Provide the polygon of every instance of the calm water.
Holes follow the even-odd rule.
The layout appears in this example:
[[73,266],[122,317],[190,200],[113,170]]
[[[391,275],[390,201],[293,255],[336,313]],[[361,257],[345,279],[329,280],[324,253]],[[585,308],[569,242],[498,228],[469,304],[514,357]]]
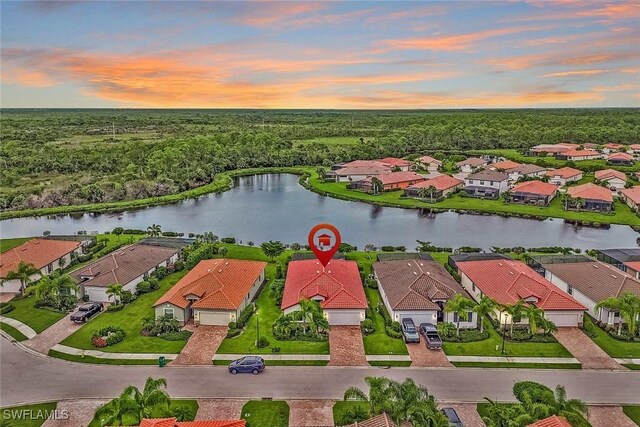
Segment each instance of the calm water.
[[144,229],[153,223],[162,225],[162,229],[186,233],[212,231],[222,237],[233,236],[245,242],[251,240],[258,243],[272,239],[288,242],[306,242],[307,232],[318,222],[331,222],[341,230],[343,241],[362,247],[369,242],[378,245],[404,245],[413,250],[417,239],[430,241],[437,245],[456,248],[465,245],[488,249],[492,246],[510,247],[520,245],[528,247],[560,245],[577,248],[636,247],[636,238],[640,235],[627,226],[612,226],[608,231],[586,228],[576,229],[560,220],[541,221],[487,216],[460,215],[452,212],[428,216],[417,210],[378,207],[362,203],[349,202],[321,196],[307,190],[298,184],[297,177],[289,174],[247,176],[238,179],[234,188],[227,192],[173,204],[114,214],[87,214],[7,220],[0,222],[0,232],[3,238],[40,235],[47,229],[53,234],[73,234],[80,230],[103,232],[117,227]]

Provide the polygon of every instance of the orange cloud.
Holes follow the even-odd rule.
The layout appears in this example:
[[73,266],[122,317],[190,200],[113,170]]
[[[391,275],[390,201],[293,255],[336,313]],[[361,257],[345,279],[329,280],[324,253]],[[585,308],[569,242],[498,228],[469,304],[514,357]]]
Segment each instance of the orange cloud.
[[537,67],[549,67],[561,65],[568,66],[588,66],[596,64],[630,60],[635,60],[640,58],[640,52],[635,51],[623,52],[595,53],[587,53],[557,52],[507,57],[486,59],[481,62],[503,70],[517,71]]
[[40,88],[49,87],[55,85],[55,80],[46,74],[37,70],[21,69],[19,70],[7,69],[6,66],[2,76],[2,80],[8,83],[17,84],[28,87]]
[[244,4],[246,7],[232,18],[233,22],[256,27],[268,27],[278,22],[301,15],[319,11],[326,8],[326,4],[319,2],[256,2]]
[[549,77],[569,77],[588,76],[601,74],[609,72],[611,70],[599,69],[595,69],[591,70],[583,70],[569,71],[549,73],[538,77],[548,78]]

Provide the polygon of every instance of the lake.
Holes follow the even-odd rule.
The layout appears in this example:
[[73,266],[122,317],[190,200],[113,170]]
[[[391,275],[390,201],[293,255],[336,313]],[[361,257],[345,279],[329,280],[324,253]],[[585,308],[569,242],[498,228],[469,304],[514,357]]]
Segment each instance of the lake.
[[89,232],[106,232],[118,226],[125,228],[145,229],[152,224],[160,224],[163,230],[190,233],[212,231],[221,237],[232,236],[244,242],[252,241],[257,244],[272,239],[287,243],[306,242],[308,231],[317,223],[330,222],[340,229],[343,241],[362,248],[365,244],[405,246],[411,251],[416,247],[416,239],[430,241],[435,245],[449,247],[472,246],[488,249],[492,246],[513,247],[563,246],[583,249],[617,247],[637,247],[636,238],[640,235],[628,226],[614,225],[609,229],[576,228],[558,219],[541,221],[493,216],[464,215],[451,212],[429,215],[420,210],[382,207],[324,197],[307,190],[298,184],[298,177],[290,174],[265,174],[238,178],[231,190],[173,204],[117,213],[65,215],[31,218],[22,218],[0,221],[1,238],[36,236],[47,230],[54,234],[74,234],[81,230]]

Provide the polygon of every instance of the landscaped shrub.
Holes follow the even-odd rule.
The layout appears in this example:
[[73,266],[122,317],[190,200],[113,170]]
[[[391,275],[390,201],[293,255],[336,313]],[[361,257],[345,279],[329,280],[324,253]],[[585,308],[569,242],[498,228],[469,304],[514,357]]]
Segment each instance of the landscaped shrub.
[[69,295],[65,295],[61,296],[57,295],[49,294],[44,296],[34,304],[34,307],[47,309],[53,311],[62,313],[66,313],[74,309],[77,301],[76,297]]
[[165,277],[169,274],[168,269],[165,267],[161,266],[161,267],[156,268],[152,274],[152,276],[156,277],[159,280],[163,279]]
[[364,335],[369,335],[374,332],[375,332],[375,325],[374,323],[371,319],[367,318],[365,320],[361,322],[361,329]]
[[231,329],[237,329],[237,323],[233,321],[232,321],[228,323],[228,328]]
[[399,322],[397,321],[395,321],[391,323],[390,328],[395,331],[397,332],[401,332],[401,326]]
[[193,332],[189,331],[183,330],[185,331],[169,332],[163,333],[159,335],[159,337],[165,340],[170,341],[180,341],[187,340],[191,337],[192,333]]
[[125,305],[131,303],[135,298],[135,297],[132,292],[128,290],[124,290],[120,298],[120,302]]
[[159,289],[159,280],[157,277],[152,275],[147,280],[151,285],[151,290],[155,290]]
[[251,304],[244,308],[237,320],[237,327],[240,328],[244,328],[254,312],[255,308],[255,304]]
[[489,338],[489,333],[486,329],[481,333],[479,329],[461,329],[458,337],[455,332],[455,326],[449,322],[450,325],[454,326],[452,335],[448,334],[447,336],[441,336],[443,341],[452,342],[473,342],[482,341]]
[[454,324],[450,323],[446,322],[448,323],[438,323],[437,326],[438,332],[442,339],[446,341],[450,340],[456,336],[456,327]]
[[380,302],[376,308],[379,314],[383,317],[385,325],[386,326],[390,326],[392,322],[392,320],[386,308],[382,302]]
[[186,268],[191,269],[202,260],[211,258],[218,253],[218,245],[211,243],[200,243],[202,244],[193,245],[192,244],[193,248],[185,249],[186,259]]
[[107,311],[110,312],[115,312],[124,309],[125,305],[125,304],[120,303],[122,304],[112,304],[107,307]]
[[270,286],[270,290],[274,298],[275,302],[278,307],[280,307],[282,300],[284,289],[284,287],[285,281],[281,279],[277,279],[272,282]]
[[374,289],[378,289],[378,283],[376,279],[372,278],[367,278],[365,282],[367,287]]
[[269,340],[265,337],[260,337],[257,342],[257,347],[260,348],[265,348],[269,346]]
[[527,396],[535,402],[546,402],[553,398],[554,393],[550,388],[542,384],[530,381],[522,381],[514,384],[513,391],[514,396],[520,401],[526,400]]
[[163,334],[180,331],[181,327],[181,323],[179,321],[169,314],[170,315],[165,315],[155,318],[152,316],[148,316],[142,319],[142,329],[141,334],[151,336],[159,336]]
[[227,337],[230,338],[237,336],[243,331],[239,329],[229,329],[227,333]]
[[272,347],[271,349],[272,353],[279,353],[281,350],[281,348],[279,347]]
[[151,285],[152,286],[150,282],[145,280],[136,284],[136,293],[137,295],[141,295],[150,292],[152,289]]
[[97,347],[101,347],[110,346],[116,344],[120,342],[124,339],[126,335],[125,331],[121,328],[116,326],[108,326],[94,332],[92,336],[92,344]]
[[179,260],[174,263],[174,271],[180,271],[184,269],[185,267],[185,265],[183,261],[182,261]]
[[234,237],[225,237],[220,239],[222,243],[233,244],[237,243],[236,242],[236,238]]
[[5,314],[10,312],[14,310],[15,307],[12,304],[4,302],[5,303],[0,303],[0,314]]
[[392,338],[402,338],[402,333],[395,330],[391,327],[387,326],[386,325],[385,330],[386,335]]

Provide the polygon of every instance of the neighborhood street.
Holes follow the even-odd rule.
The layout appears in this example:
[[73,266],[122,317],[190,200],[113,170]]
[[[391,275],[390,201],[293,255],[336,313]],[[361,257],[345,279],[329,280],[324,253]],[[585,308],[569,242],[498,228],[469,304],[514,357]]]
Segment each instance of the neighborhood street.
[[271,367],[258,377],[250,374],[231,376],[224,366],[175,367],[94,365],[68,362],[28,353],[3,337],[0,341],[0,406],[6,406],[24,403],[65,399],[115,397],[125,386],[133,384],[141,387],[148,376],[166,378],[170,395],[179,398],[193,397],[303,399],[340,399],[345,389],[352,385],[364,387],[364,376],[384,376],[398,380],[409,377],[426,386],[439,400],[454,401],[479,401],[486,397],[501,400],[512,400],[511,390],[513,382],[525,380],[537,381],[553,387],[557,384],[565,385],[569,396],[581,399],[591,404],[624,403],[640,404],[640,372],[618,371],[506,369],[433,368],[396,368],[387,370],[373,367]]

